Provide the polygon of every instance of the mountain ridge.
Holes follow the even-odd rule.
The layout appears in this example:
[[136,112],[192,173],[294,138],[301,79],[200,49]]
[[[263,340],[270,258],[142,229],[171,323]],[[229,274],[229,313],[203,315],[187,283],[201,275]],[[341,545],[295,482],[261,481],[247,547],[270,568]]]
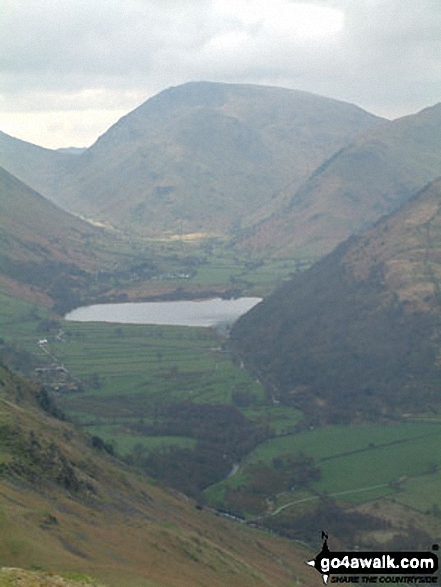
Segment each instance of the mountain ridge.
[[439,103],[415,114],[385,123],[360,135],[348,147],[341,149],[316,169],[299,189],[288,188],[283,195],[284,205],[269,218],[264,220],[238,241],[239,245],[252,250],[277,250],[286,253],[300,247],[314,256],[325,254],[351,234],[355,233],[376,221],[379,217],[396,209],[409,197],[441,174],[441,104]]
[[441,273],[441,179],[431,183],[390,216],[381,218],[374,226],[347,240],[307,271],[288,282],[238,321],[232,330],[232,339],[240,353],[284,402],[301,407],[312,422],[345,423],[352,421],[386,418],[401,418],[405,414],[416,414],[439,410],[441,403],[436,383],[441,375],[438,359],[441,348],[438,331],[441,318],[439,288]]
[[[272,196],[289,183],[301,183],[317,166],[361,132],[383,121],[354,105],[300,91],[261,86],[204,82],[190,82],[159,93],[119,120],[85,152],[79,155],[55,154],[66,158],[59,161],[61,171],[57,172],[51,155],[38,182],[39,191],[66,209],[147,234],[210,232],[216,235],[237,231],[243,223],[253,222],[252,216],[263,206],[271,206]],[[29,177],[39,171],[34,169],[25,180],[35,187]],[[14,173],[10,159],[7,168]],[[0,150],[0,165],[5,157]]]
[[0,166],[29,186],[36,191],[44,195],[56,189],[60,174],[65,173],[76,159],[77,156],[72,154],[39,146],[11,136],[1,131],[0,132]]

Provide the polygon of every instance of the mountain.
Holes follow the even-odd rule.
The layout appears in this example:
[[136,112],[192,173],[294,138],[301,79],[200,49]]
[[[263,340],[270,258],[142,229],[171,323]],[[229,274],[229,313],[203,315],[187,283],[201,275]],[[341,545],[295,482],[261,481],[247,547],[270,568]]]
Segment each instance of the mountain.
[[49,582],[48,573],[57,573],[80,579],[82,574],[96,578],[79,584],[105,585],[109,587],[160,587],[168,585],[176,587],[211,586],[287,587],[295,582],[311,585],[316,584],[316,572],[305,565],[307,553],[291,542],[215,516],[176,492],[165,490],[129,468],[112,456],[110,448],[98,438],[89,436],[61,418],[56,407],[46,393],[0,365],[0,479],[2,532],[0,538],[0,557],[3,567],[18,567],[41,570],[39,574],[3,570],[0,579],[6,576],[7,585],[12,584],[12,575],[21,577],[20,585],[74,585],[74,582]]
[[87,258],[84,251],[84,242],[98,234],[99,230],[86,222],[66,212],[52,203],[2,168],[0,168],[0,254],[13,259],[40,262],[49,256],[60,261],[69,262],[76,261],[83,264],[87,264]]
[[27,142],[10,136],[0,131],[0,166],[29,186],[38,192],[45,195],[53,192],[57,190],[60,177],[64,175],[69,170],[71,163],[76,160],[76,155],[70,154],[60,151],[52,150],[37,146]]
[[0,292],[50,307],[61,313],[91,299],[98,299],[104,292],[114,290],[116,283],[126,284],[144,278],[154,265],[146,251],[134,248],[112,231],[97,227],[61,209],[0,167]]
[[[202,82],[195,82],[167,89],[150,99],[116,123],[85,153],[76,155],[27,148],[22,159],[33,168],[27,171],[25,180],[34,187],[41,188],[41,193],[68,210],[148,234],[207,232],[215,234],[226,234],[252,222],[271,211],[273,204],[272,198],[287,185],[300,186],[314,170],[336,151],[349,144],[358,134],[378,125],[382,120],[353,105],[303,92],[279,88]],[[11,157],[5,163],[5,153],[0,150],[0,164],[23,179],[26,171],[11,168]],[[41,172],[33,166],[38,156],[48,156],[37,185],[31,178]],[[56,178],[51,175],[56,157],[66,157],[58,160],[59,168]],[[28,151],[35,159],[29,160]]]
[[254,227],[238,241],[239,246],[254,250],[271,250],[286,254],[299,249],[313,256],[325,254],[350,235],[376,221],[379,217],[396,209],[407,199],[441,174],[441,103],[415,114],[386,123],[358,136],[352,144],[338,152],[316,169],[300,188],[296,185],[290,186],[279,194],[280,207],[273,215]]
[[70,147],[66,148],[61,148],[57,149],[57,152],[62,153],[72,154],[75,155],[79,155],[83,153],[88,149],[86,148],[73,147]]
[[50,303],[45,293],[54,283],[55,279],[64,280],[66,272],[76,274],[97,269],[103,262],[103,255],[91,249],[90,245],[102,237],[100,230],[59,208],[0,167],[0,282],[2,290],[10,294],[46,304]]
[[305,272],[288,282],[238,321],[232,331],[231,340],[246,361],[266,384],[273,397],[302,409],[311,423],[341,423],[382,418],[406,417],[411,414],[437,413],[441,406],[439,387],[441,372],[439,360],[441,347],[440,330],[441,323],[440,290],[441,266],[441,178],[427,186],[390,217],[384,217],[371,228],[348,240]]

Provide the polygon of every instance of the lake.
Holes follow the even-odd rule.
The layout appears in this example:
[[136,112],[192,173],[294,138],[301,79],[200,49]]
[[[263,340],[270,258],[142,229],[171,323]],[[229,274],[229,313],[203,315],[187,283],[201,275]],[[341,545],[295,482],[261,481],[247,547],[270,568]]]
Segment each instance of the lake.
[[217,298],[205,300],[123,303],[107,304],[99,304],[77,308],[66,315],[65,319],[70,321],[89,322],[102,322],[128,324],[146,324],[208,327],[224,325],[228,326],[234,323],[238,318],[260,302],[262,298],[252,297],[243,297],[235,299],[225,299]]

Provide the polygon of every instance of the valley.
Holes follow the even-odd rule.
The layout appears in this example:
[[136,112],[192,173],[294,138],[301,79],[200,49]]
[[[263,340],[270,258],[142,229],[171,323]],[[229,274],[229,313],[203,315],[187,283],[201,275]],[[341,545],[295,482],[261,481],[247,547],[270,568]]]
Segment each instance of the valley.
[[[299,540],[314,541],[313,527],[322,523],[320,511],[324,500],[332,500],[341,520],[348,516],[341,529],[326,521],[339,540],[351,529],[353,539],[368,544],[381,544],[396,535],[409,536],[414,526],[436,537],[439,526],[437,515],[440,457],[437,449],[441,432],[441,419],[433,412],[380,418],[380,424],[328,425],[311,429],[302,404],[291,406],[274,394],[274,389],[245,370],[231,350],[226,333],[207,328],[67,322],[47,309],[25,302],[3,297],[1,320],[4,339],[3,356],[40,383],[53,390],[58,406],[93,436],[101,439],[114,453],[197,500],[204,507],[213,508]],[[137,299],[140,291],[159,298],[199,295],[204,291],[226,291],[234,284],[236,291],[265,295],[282,279],[284,270],[303,271],[308,260],[263,262],[253,270],[249,259],[238,267],[214,246],[207,262],[200,264],[191,279],[176,279],[170,270],[166,279],[152,279],[126,287],[127,298]],[[277,461],[304,455],[320,471],[317,478],[307,476],[291,486]],[[380,509],[392,503],[400,513],[393,521],[371,521],[370,505]],[[68,374],[53,369],[54,357]],[[361,523],[349,520],[368,510]],[[49,354],[36,344],[43,338]],[[299,524],[311,530],[295,531]]]
[[[167,89],[118,121],[92,147],[76,154],[46,150],[0,134],[0,313],[0,348],[3,433],[0,449],[0,480],[10,538],[0,541],[0,554],[8,565],[42,566],[42,571],[80,571],[118,587],[132,566],[131,585],[191,585],[202,572],[201,585],[265,585],[312,584],[307,572],[297,571],[308,549],[314,551],[324,528],[339,547],[373,549],[426,549],[441,538],[441,413],[440,378],[441,180],[440,105],[392,122],[380,119],[352,105],[300,92],[254,86],[198,82]],[[115,302],[206,300],[255,297],[264,299],[230,328],[70,321],[64,315],[80,306]],[[48,553],[39,543],[47,534],[57,551],[52,567]],[[141,541],[149,553],[147,584]],[[44,495],[45,466],[48,470],[49,497]],[[117,520],[112,530],[106,507]],[[20,529],[24,523],[32,538],[26,539]],[[48,414],[36,413],[36,401]],[[259,564],[259,548],[267,554]],[[166,569],[171,555],[177,563]]]
[[[0,432],[1,436],[0,481],[2,533],[0,537],[0,556],[3,567],[0,578],[6,586],[17,581],[22,585],[96,585],[126,587],[128,583],[135,587],[162,586],[164,582],[181,587],[189,587],[197,582],[203,585],[279,585],[288,587],[294,581],[312,585],[303,561],[307,551],[287,541],[244,527],[239,528],[207,511],[196,508],[193,502],[181,494],[164,488],[111,455],[102,443],[60,418],[50,397],[37,387],[0,366]],[[28,572],[20,571],[18,567],[27,568]]]

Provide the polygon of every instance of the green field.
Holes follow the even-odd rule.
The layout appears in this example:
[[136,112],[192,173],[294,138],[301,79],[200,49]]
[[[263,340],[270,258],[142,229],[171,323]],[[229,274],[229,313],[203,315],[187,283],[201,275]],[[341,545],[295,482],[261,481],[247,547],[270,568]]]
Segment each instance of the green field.
[[[223,349],[224,340],[213,329],[183,327],[69,322],[59,319],[55,322],[47,323],[47,311],[26,303],[5,297],[0,307],[1,335],[5,342],[12,343],[23,362],[29,354],[35,363],[29,367],[29,374],[41,382],[61,389],[56,395],[59,406],[80,424],[95,428],[106,441],[113,441],[124,454],[139,442],[148,447],[171,442],[169,438],[159,437],[150,438],[127,434],[127,424],[151,422],[156,406],[172,401],[190,401],[198,403],[230,404],[233,392],[238,389],[247,391],[253,395],[255,407],[250,411],[249,418],[259,421],[269,416],[264,409],[264,389],[244,370],[235,365],[230,354]],[[36,373],[34,368],[48,368],[52,364],[61,365],[69,374]],[[271,418],[275,428],[285,422],[287,416],[270,407]],[[174,444],[191,446],[195,441],[179,438]],[[287,422],[291,424],[301,416],[295,411]],[[43,348],[37,344],[42,339],[47,341]]]
[[[64,325],[67,342],[63,343],[56,341],[48,344],[52,350],[77,377],[86,380],[95,372],[100,376],[102,387],[98,390],[87,390],[81,397],[95,399],[137,395],[138,399],[143,398],[150,405],[156,401],[163,401],[170,397],[210,403],[229,403],[233,389],[240,385],[250,386],[261,398],[262,390],[245,371],[234,366],[229,355],[221,349],[221,341],[211,329],[182,327],[142,326],[134,325],[128,326],[93,323],[70,323]],[[73,404],[81,402],[79,396],[71,399]]]
[[[121,453],[129,451],[138,443],[149,448],[172,442],[169,437],[147,437],[127,432],[128,425],[141,422],[151,423],[156,406],[172,401],[189,401],[199,403],[230,404],[235,390],[245,391],[253,395],[252,407],[241,409],[249,419],[270,425],[276,434],[290,432],[302,416],[297,410],[282,411],[264,401],[264,390],[250,375],[236,365],[229,354],[222,349],[224,340],[212,329],[200,328],[73,323],[52,315],[48,309],[0,294],[0,337],[9,347],[5,358],[15,368],[56,390],[58,403],[77,422],[100,434],[107,441],[112,441]],[[154,276],[142,283],[142,295],[163,290],[178,294],[232,289],[237,294],[265,295],[289,276],[310,264],[309,259],[254,259],[248,255],[239,255],[225,247],[222,240],[189,242],[155,241],[129,242],[130,248],[149,258],[154,258],[157,266]],[[114,287],[132,287],[130,282],[118,279],[108,282]],[[176,438],[176,445],[192,446],[194,439]],[[66,369],[66,373],[54,372],[53,365]],[[37,343],[42,340],[48,340],[44,347]],[[116,243],[114,252],[118,252],[121,244]]]
[[283,453],[296,453],[300,451],[312,456],[318,460],[323,461],[327,459],[340,458],[346,454],[345,458],[352,457],[353,453],[357,453],[360,457],[361,453],[374,451],[395,443],[399,444],[424,437],[438,436],[441,432],[441,425],[435,424],[406,422],[406,423],[365,425],[355,426],[337,426],[318,429],[270,440],[264,443],[249,455],[247,463],[262,461],[266,462]]
[[118,454],[124,456],[130,453],[138,444],[149,450],[155,449],[169,445],[175,445],[186,448],[193,448],[197,442],[193,439],[184,437],[174,436],[167,437],[165,436],[151,437],[143,435],[127,434],[117,426],[116,427],[103,425],[105,426],[85,426],[86,429],[90,434],[98,436],[107,442],[110,442]]
[[[274,437],[259,446],[245,458],[234,476],[209,488],[205,493],[211,503],[223,508],[226,487],[239,487],[249,480],[249,467],[260,462],[269,465],[274,457],[301,452],[314,458],[321,469],[322,477],[308,489],[282,493],[274,497],[275,508],[297,501],[317,499],[317,495],[328,493],[340,502],[361,503],[388,495],[404,505],[426,512],[441,506],[441,450],[441,421],[330,427],[293,434],[303,415],[298,410],[268,403],[262,388],[252,376],[235,364],[234,359],[224,348],[224,339],[212,329],[183,327],[67,322],[39,306],[0,294],[0,340],[9,345],[16,368],[61,390],[57,393],[58,403],[67,413],[90,432],[113,444],[121,455],[128,454],[138,443],[149,450],[171,444],[192,449],[195,439],[179,436],[148,436],[131,431],[130,425],[153,422],[156,407],[171,401],[187,400],[195,403],[230,404],[235,390],[249,391],[254,398],[251,406],[239,408],[249,420],[269,425]],[[235,258],[233,254],[217,248],[214,253],[206,254],[190,279],[162,279],[161,285],[185,289],[197,286],[238,288],[243,293],[266,294],[290,274],[305,267],[309,261],[300,259],[265,261]],[[179,260],[192,252],[200,260],[203,247],[178,248],[179,256],[175,260],[176,245],[165,244],[162,253],[172,260],[163,266],[173,272],[179,265]],[[37,375],[35,368],[49,368],[52,364],[63,365],[68,375]],[[43,349],[38,343],[42,339],[48,340]]]
[[[244,460],[235,476],[208,489],[206,493],[209,499],[219,506],[223,501],[227,487],[236,487],[247,484],[251,467],[259,463],[271,466],[272,459],[285,454],[295,455],[300,451],[314,458],[321,469],[321,480],[311,484],[310,498],[325,493],[342,502],[362,503],[386,495],[396,494],[398,501],[425,512],[436,503],[441,508],[441,477],[439,471],[441,467],[441,423],[403,423],[356,426],[340,426],[318,429],[268,440],[256,449]],[[285,492],[277,496],[276,503],[277,508],[286,503],[299,501],[305,496],[304,492],[295,491],[290,493]]]
[[189,284],[194,283],[200,285],[229,285],[235,287],[239,287],[248,291],[257,291],[261,293],[266,293],[291,275],[297,271],[303,270],[311,264],[311,260],[299,258],[273,259],[265,260],[261,259],[255,260],[235,255],[231,257],[227,252],[222,255],[214,255],[209,258],[209,263],[199,266],[196,271],[196,275],[189,280]]

